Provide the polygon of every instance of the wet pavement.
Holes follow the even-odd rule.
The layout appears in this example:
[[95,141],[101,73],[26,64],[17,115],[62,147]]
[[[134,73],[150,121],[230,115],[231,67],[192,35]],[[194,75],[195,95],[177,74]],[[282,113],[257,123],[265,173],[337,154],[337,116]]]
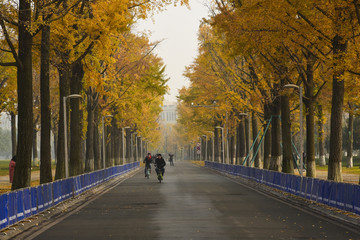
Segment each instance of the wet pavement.
[[163,183],[158,183],[153,170],[150,179],[146,179],[142,169],[136,174],[90,202],[85,206],[49,227],[45,227],[32,235],[33,239],[195,239],[360,239],[359,232],[354,232],[350,229],[338,223],[297,208],[247,187],[233,179],[217,174],[211,170],[193,165],[187,162],[176,162],[174,167],[167,165]]

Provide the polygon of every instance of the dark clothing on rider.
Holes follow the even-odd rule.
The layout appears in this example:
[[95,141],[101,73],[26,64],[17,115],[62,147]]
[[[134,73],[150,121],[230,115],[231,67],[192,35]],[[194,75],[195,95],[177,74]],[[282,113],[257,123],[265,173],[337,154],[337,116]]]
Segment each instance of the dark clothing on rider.
[[152,163],[152,159],[151,156],[146,156],[143,162],[145,163],[145,166],[150,167],[151,165],[150,164]]
[[158,157],[157,159],[156,157],[155,164],[157,167],[157,168],[161,168],[160,169],[165,167],[166,163],[164,159],[162,157]]
[[163,159],[161,155],[159,156],[155,159],[156,170],[155,168],[157,174],[159,174],[159,169],[162,173],[163,176],[165,171],[165,169],[164,168],[166,164],[165,160]]
[[145,167],[144,171],[145,173],[145,177],[147,177],[147,169],[150,169],[151,172],[151,167],[152,159],[151,155],[148,155],[148,157],[147,155],[143,161],[144,164],[145,162]]

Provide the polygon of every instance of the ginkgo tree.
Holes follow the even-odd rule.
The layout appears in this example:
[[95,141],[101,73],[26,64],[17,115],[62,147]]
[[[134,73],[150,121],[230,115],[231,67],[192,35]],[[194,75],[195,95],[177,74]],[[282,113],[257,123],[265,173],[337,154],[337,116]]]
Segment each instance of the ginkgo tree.
[[[129,31],[131,24],[138,19],[147,17],[156,11],[160,11],[167,5],[171,3],[187,4],[186,1],[119,1],[114,0],[105,2],[97,1],[90,2],[78,1],[54,1],[50,2],[20,1],[18,7],[10,2],[1,2],[0,22],[3,35],[7,46],[2,49],[12,53],[13,59],[2,61],[1,66],[17,66],[18,88],[22,91],[17,93],[20,97],[18,101],[19,119],[19,133],[18,164],[12,189],[28,186],[30,179],[30,171],[32,120],[32,65],[33,37],[42,32],[42,52],[44,61],[41,65],[43,78],[48,80],[48,65],[50,61],[59,69],[59,86],[60,90],[59,98],[61,107],[63,97],[71,93],[78,94],[83,92],[82,83],[85,72],[83,62],[89,53],[99,50],[107,52],[101,55],[113,58],[112,49],[104,47],[124,31]],[[81,113],[79,109],[79,100],[71,100],[70,134],[71,141],[70,156],[71,174],[81,174],[81,164],[78,150],[81,142]],[[64,153],[62,108],[60,107],[59,119],[57,157],[58,161],[56,178],[64,178]],[[44,80],[46,91],[42,91],[46,99],[49,99],[48,83]],[[11,35],[18,32],[17,45]],[[43,107],[51,105],[45,103]],[[49,114],[43,113],[46,118]],[[48,179],[50,175],[43,176]],[[52,170],[46,169],[47,173]]]
[[[236,98],[242,101],[250,99],[258,99],[259,105],[253,109],[263,108],[262,115],[265,120],[271,119],[272,147],[269,151],[268,137],[265,137],[264,155],[265,159],[264,166],[278,171],[280,164],[280,123],[277,116],[281,115],[281,131],[283,143],[283,159],[282,168],[287,172],[291,172],[292,164],[290,123],[289,93],[281,88],[290,83],[303,87],[306,119],[306,150],[307,176],[315,177],[315,146],[314,136],[315,114],[317,106],[331,106],[331,141],[328,178],[337,181],[341,181],[341,124],[344,93],[346,84],[355,89],[352,75],[358,75],[357,66],[357,53],[358,29],[359,3],[355,1],[280,1],[255,0],[251,1],[214,1],[214,9],[212,18],[208,21],[213,28],[210,33],[218,37],[200,46],[211,57],[206,60],[216,63],[207,69],[216,73],[222,83],[220,93],[229,101]],[[328,95],[332,90],[332,103],[322,96]],[[290,102],[299,102],[293,95]],[[244,92],[234,91],[236,87],[240,88]],[[271,153],[271,161],[267,159]],[[199,92],[204,91],[200,86]],[[330,84],[332,88],[326,87]]]
[[[167,89],[166,83],[167,79],[164,74],[164,67],[160,59],[152,54],[152,49],[156,46],[149,43],[146,37],[135,36],[134,34],[124,33],[124,39],[114,53],[115,59],[115,63],[107,63],[102,61],[103,69],[106,69],[104,76],[89,74],[88,88],[92,95],[102,99],[98,102],[98,106],[103,115],[113,115],[111,138],[112,136],[112,141],[117,141],[116,136],[121,128],[131,125],[132,129],[143,138],[151,139],[150,131],[157,127],[156,118],[161,109],[160,107],[163,96]],[[120,163],[120,155],[116,148],[108,159],[110,165]],[[95,75],[102,83],[97,86],[91,85],[97,82],[91,80]],[[136,47],[133,51],[129,51],[129,46]],[[88,122],[88,134],[90,124],[92,123]],[[88,136],[87,141],[92,141]],[[88,98],[92,97],[88,93]],[[92,64],[85,64],[89,66]]]

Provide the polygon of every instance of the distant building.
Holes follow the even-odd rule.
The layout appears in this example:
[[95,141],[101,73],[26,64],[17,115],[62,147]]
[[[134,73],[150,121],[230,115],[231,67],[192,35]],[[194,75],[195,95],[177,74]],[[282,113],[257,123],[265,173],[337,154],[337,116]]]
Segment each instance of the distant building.
[[174,103],[166,102],[162,107],[163,110],[160,115],[159,120],[160,123],[176,123],[177,119],[177,107],[176,103]]

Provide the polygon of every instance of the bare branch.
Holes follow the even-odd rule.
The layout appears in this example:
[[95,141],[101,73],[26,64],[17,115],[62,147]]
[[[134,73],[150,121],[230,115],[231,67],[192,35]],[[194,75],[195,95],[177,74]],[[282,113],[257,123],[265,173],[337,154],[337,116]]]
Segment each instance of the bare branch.
[[129,10],[143,5],[152,1],[148,0],[141,3],[137,4],[136,4],[132,6],[128,7]]
[[3,87],[9,78],[7,77],[5,77],[0,83],[0,89]]
[[352,70],[347,70],[348,72],[355,75],[360,76],[360,73],[358,72],[356,72]]
[[[10,37],[8,33],[3,19],[1,17],[0,21],[0,25],[3,30],[4,35],[7,43],[11,50],[11,52],[16,62],[16,64],[15,66],[22,67],[22,64],[19,58],[15,48],[11,41]],[[15,65],[2,65],[5,66],[13,66]]]
[[15,62],[0,62],[0,66],[17,66],[17,63]]
[[13,52],[10,50],[5,49],[1,48],[0,47],[0,51],[11,53]]
[[86,57],[86,55],[90,53],[94,46],[94,41],[92,41],[84,52],[73,62],[73,65],[76,64],[81,61]]

